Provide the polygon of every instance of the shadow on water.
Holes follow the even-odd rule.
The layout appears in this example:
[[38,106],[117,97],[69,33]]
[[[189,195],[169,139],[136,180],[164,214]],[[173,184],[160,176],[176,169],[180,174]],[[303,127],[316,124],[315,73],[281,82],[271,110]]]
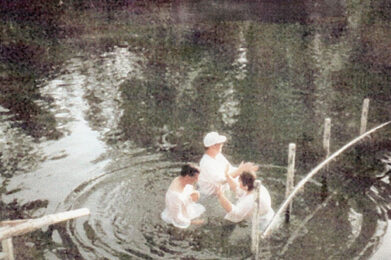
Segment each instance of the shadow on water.
[[[163,1],[158,4],[137,5],[124,1],[108,9],[105,4],[92,1],[63,14],[64,28],[73,28],[81,35],[65,38],[62,44],[77,48],[78,55],[69,59],[50,75],[30,84],[32,90],[18,95],[19,88],[10,86],[11,95],[2,88],[1,111],[1,162],[4,208],[16,201],[22,206],[34,201],[48,201],[30,214],[35,216],[84,206],[91,210],[91,217],[53,227],[42,250],[45,259],[58,258],[111,259],[246,259],[250,258],[250,222],[234,225],[224,222],[221,215],[209,217],[206,225],[179,231],[161,221],[165,191],[184,161],[198,161],[203,151],[200,142],[207,131],[215,129],[227,135],[226,153],[232,162],[247,160],[278,166],[286,165],[287,146],[291,141],[297,144],[297,179],[325,157],[321,147],[322,127],[325,116],[332,118],[332,147],[339,147],[358,134],[360,111],[363,98],[370,97],[370,124],[375,125],[389,120],[390,70],[388,28],[390,20],[383,8],[388,8],[385,1],[369,1],[353,1]],[[261,255],[266,259],[341,259],[349,258],[368,259],[376,251],[387,231],[390,212],[390,178],[386,155],[391,149],[389,142],[391,133],[388,129],[372,136],[331,165],[328,180],[328,195],[322,199],[320,179],[315,178],[295,200],[290,225],[284,225],[261,245]],[[283,202],[285,186],[284,168],[263,168],[260,177],[271,193],[274,210]],[[30,121],[36,126],[36,134],[21,127]],[[84,25],[83,29],[77,28],[76,21]],[[8,95],[16,96],[15,105]]]

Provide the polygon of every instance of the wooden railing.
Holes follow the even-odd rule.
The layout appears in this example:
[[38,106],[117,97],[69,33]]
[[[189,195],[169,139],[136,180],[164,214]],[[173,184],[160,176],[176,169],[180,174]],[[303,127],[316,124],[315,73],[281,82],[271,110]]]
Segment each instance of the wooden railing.
[[21,235],[32,232],[43,227],[65,221],[72,219],[89,215],[90,213],[89,209],[85,208],[64,212],[48,215],[39,218],[33,219],[12,220],[0,221],[0,241],[2,241],[2,248],[3,252],[0,253],[0,259],[14,260],[14,251],[12,241],[12,237]]
[[[261,240],[269,236],[281,215],[285,210],[285,221],[289,222],[290,215],[292,212],[292,203],[293,199],[310,179],[324,167],[328,170],[328,164],[339,155],[347,149],[376,131],[390,124],[391,120],[375,127],[368,131],[366,131],[367,125],[369,105],[369,99],[364,99],[361,117],[359,136],[355,138],[335,152],[330,155],[330,137],[331,119],[326,117],[325,122],[323,140],[323,147],[325,151],[325,160],[320,163],[311,171],[294,187],[295,157],[296,145],[293,143],[289,144],[288,155],[287,178],[286,187],[286,193],[285,200],[282,204],[265,230],[261,231],[258,230],[258,210],[255,210],[252,223],[253,227],[251,236],[252,240],[251,248],[254,258],[258,260],[259,254],[259,244]],[[326,180],[322,180],[322,184],[327,185]],[[257,191],[257,199],[259,196],[259,188]],[[258,206],[259,200],[256,200],[256,207]]]

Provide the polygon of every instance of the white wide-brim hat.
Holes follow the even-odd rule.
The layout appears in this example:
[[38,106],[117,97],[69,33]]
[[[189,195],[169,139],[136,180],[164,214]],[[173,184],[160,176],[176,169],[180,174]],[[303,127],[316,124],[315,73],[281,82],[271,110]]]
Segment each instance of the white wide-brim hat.
[[225,136],[221,135],[220,135],[216,132],[210,132],[204,137],[203,142],[205,147],[209,147],[214,145],[216,144],[223,143],[228,139]]

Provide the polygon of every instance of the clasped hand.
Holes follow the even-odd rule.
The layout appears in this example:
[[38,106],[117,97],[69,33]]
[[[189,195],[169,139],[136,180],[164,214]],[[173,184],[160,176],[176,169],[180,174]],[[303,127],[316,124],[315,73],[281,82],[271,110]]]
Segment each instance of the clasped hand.
[[215,185],[215,193],[218,197],[223,193],[222,189],[222,185]]

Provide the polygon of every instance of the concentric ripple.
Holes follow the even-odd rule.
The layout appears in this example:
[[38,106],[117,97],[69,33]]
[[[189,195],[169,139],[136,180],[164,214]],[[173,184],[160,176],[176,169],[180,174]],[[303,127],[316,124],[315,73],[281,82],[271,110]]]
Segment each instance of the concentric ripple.
[[178,170],[178,165],[173,163],[161,161],[160,156],[143,151],[126,160],[128,167],[118,171],[112,171],[79,186],[67,199],[63,206],[77,208],[86,207],[90,209],[91,214],[88,220],[72,221],[68,227],[71,234],[82,255],[87,259],[93,259],[97,257],[107,257],[111,259],[116,256],[131,255],[147,258],[152,257],[145,236],[142,231],[142,227],[147,223],[160,223],[159,213],[164,203],[164,188],[169,184],[172,174]]
[[[92,214],[88,217],[68,222],[67,232],[76,248],[84,259],[245,259],[251,259],[250,245],[251,223],[247,222],[232,224],[224,221],[222,216],[205,215],[206,224],[199,226],[193,226],[185,230],[177,229],[161,221],[160,214],[164,207],[164,194],[171,181],[179,172],[181,164],[171,162],[161,154],[140,149],[134,149],[133,153],[120,160],[102,175],[82,184],[69,195],[62,206],[66,209],[77,208],[89,208]],[[289,259],[301,251],[323,259],[331,259],[349,255],[359,259],[367,259],[375,250],[384,233],[384,211],[371,199],[373,192],[364,197],[362,202],[347,199],[336,190],[324,202],[317,205],[313,200],[319,190],[319,183],[312,182],[300,197],[294,201],[294,209],[290,224],[280,225],[271,238],[262,241],[260,249],[263,259]],[[269,189],[276,209],[283,199],[281,190],[285,187],[283,178],[270,177],[264,181]]]
[[[232,259],[232,257],[243,258],[250,257],[250,230],[251,226],[248,222],[235,225],[224,221],[222,216],[206,217],[207,223],[201,226],[193,226],[186,230],[177,229],[163,222],[160,218],[160,214],[164,208],[164,195],[171,181],[178,173],[181,165],[166,160],[159,154],[140,150],[116,163],[112,170],[107,172],[96,178],[82,184],[69,195],[61,207],[66,210],[78,208],[89,208],[91,213],[88,218],[83,218],[68,222],[67,231],[72,241],[84,259],[98,259],[102,258],[115,259],[176,259],[180,258],[199,259]],[[267,253],[270,249],[265,247],[261,250]],[[282,184],[275,183],[278,187]]]

